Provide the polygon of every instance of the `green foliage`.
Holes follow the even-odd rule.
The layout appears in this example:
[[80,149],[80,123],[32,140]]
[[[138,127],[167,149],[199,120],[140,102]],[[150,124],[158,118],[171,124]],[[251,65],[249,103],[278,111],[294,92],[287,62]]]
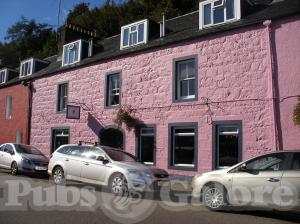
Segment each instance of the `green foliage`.
[[7,32],[7,36],[4,38],[9,42],[4,44],[0,43],[0,58],[2,59],[2,63],[6,66],[13,67],[17,67],[20,61],[30,57],[44,58],[51,55],[55,54],[57,49],[56,40],[56,34],[51,27],[47,24],[38,23],[34,20],[30,20],[30,21],[23,17],[21,17],[20,21],[19,21],[9,28]]
[[295,107],[293,113],[293,120],[296,125],[300,125],[300,98],[299,101]]
[[115,124],[116,124],[120,127],[122,127],[123,124],[125,124],[127,130],[130,131],[135,127],[137,123],[137,119],[132,116],[133,109],[131,109],[131,107],[126,106],[122,106],[118,111],[116,118],[113,120]]

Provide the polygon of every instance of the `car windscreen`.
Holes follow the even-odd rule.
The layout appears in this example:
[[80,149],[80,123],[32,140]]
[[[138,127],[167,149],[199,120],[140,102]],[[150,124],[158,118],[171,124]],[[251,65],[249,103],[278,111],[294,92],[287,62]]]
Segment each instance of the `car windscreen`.
[[127,153],[123,152],[119,150],[112,149],[107,147],[102,147],[102,148],[112,160],[120,162],[137,162],[137,159],[133,156]]
[[16,144],[15,147],[16,151],[19,153],[27,154],[38,155],[43,155],[39,150],[32,146],[24,145]]

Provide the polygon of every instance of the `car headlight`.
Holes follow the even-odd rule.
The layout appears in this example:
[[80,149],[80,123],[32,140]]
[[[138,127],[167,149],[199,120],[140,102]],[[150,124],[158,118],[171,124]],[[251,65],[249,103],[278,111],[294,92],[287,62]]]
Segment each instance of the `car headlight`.
[[22,162],[23,161],[26,163],[31,164],[31,160],[30,160],[26,158],[22,158]]

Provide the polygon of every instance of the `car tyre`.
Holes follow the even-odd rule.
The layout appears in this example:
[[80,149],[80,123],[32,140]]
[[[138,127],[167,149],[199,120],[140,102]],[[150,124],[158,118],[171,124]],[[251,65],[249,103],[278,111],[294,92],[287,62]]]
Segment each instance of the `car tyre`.
[[15,175],[14,176],[18,174],[18,167],[16,162],[13,162],[11,165],[11,175]]
[[126,178],[121,174],[115,174],[110,178],[109,185],[109,190],[112,194],[120,196],[128,196],[129,192],[128,190],[128,186]]
[[58,166],[54,168],[52,174],[54,183],[58,185],[60,185],[65,184],[65,180],[64,171],[62,167]]
[[214,183],[212,184],[210,184],[204,187],[202,197],[203,202],[205,207],[209,209],[209,210],[216,211],[222,210],[226,205],[227,203],[227,194],[225,189],[222,185]]

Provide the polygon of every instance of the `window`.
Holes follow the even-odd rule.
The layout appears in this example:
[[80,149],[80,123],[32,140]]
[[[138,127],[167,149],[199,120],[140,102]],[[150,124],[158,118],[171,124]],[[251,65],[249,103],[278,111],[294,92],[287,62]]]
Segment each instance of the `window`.
[[197,97],[197,63],[196,57],[191,57],[193,58],[176,59],[174,62],[174,96],[175,100],[173,101],[191,100],[195,100]]
[[213,160],[215,169],[233,166],[242,160],[242,126],[241,122],[237,121],[226,121],[222,122],[213,122],[213,144],[214,156]]
[[62,65],[64,66],[73,64],[79,62],[81,59],[81,51],[82,41],[80,40],[78,41],[77,41],[64,45],[63,50],[63,60]]
[[6,71],[8,70],[1,70],[0,73],[0,84],[4,84],[6,81]]
[[57,112],[62,112],[66,111],[68,99],[68,83],[62,83],[64,84],[59,84],[58,87],[58,91],[57,95],[58,93],[57,102]]
[[34,60],[32,59],[31,59],[21,62],[20,75],[20,77],[25,77],[33,74],[34,68],[33,69],[34,64],[33,62]]
[[6,119],[11,119],[12,117],[12,96],[7,96],[6,99]]
[[69,129],[67,128],[58,128],[56,129],[52,129],[52,143],[51,152],[53,152],[62,145],[69,144]]
[[144,20],[136,23],[130,24],[121,28],[121,49],[127,48],[133,46],[145,43],[149,42],[148,41],[148,24],[149,24],[148,20]]
[[253,160],[247,163],[246,166],[248,170],[259,171],[278,171],[283,170],[284,164],[286,157],[286,155],[284,154],[272,154],[274,155],[264,156]]
[[213,25],[226,23],[227,22],[234,21],[240,19],[240,0],[208,0],[206,1],[200,2],[199,6],[199,10],[200,16],[199,14],[200,21],[199,25],[200,29]]
[[295,153],[293,157],[292,166],[292,170],[300,170],[300,153]]
[[14,151],[13,147],[11,145],[7,144],[6,145],[4,149],[4,152],[9,154],[14,155],[15,154]]
[[193,170],[197,168],[197,158],[196,154],[197,150],[197,124],[185,124],[183,125],[175,125],[170,127],[170,164],[171,168],[181,168],[193,169]]
[[116,106],[120,104],[120,73],[114,73],[116,74],[111,74],[107,75],[106,82],[106,106],[108,107],[112,106]]
[[148,127],[143,127],[139,129],[138,130],[138,154],[139,160],[149,165],[153,165],[155,160],[155,127],[146,126]]

